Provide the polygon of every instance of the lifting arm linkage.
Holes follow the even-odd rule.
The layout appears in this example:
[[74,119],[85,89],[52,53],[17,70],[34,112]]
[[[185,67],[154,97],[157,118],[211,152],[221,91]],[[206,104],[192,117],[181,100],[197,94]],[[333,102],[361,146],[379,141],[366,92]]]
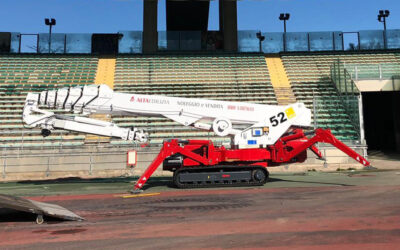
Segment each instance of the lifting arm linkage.
[[[141,189],[143,186],[154,172],[160,165],[165,159],[177,153],[178,153],[199,162],[204,165],[209,165],[209,161],[208,159],[190,151],[185,149],[179,145],[179,140],[174,139],[174,140],[164,142],[159,154],[157,156],[148,167],[142,175],[138,180],[134,187],[134,191]],[[193,142],[198,142],[203,145],[206,141],[199,141],[193,140]]]
[[324,160],[324,158],[320,150],[314,145],[312,145],[309,149],[317,156],[318,156],[319,159]]
[[353,150],[339,140],[335,138],[329,129],[325,130],[320,128],[315,130],[315,135],[300,145],[289,152],[285,152],[282,156],[283,157],[283,161],[287,161],[291,159],[300,153],[308,148],[312,147],[316,142],[328,143],[334,146],[346,154],[366,167],[370,166],[370,162]]
[[[292,134],[286,136],[281,138],[282,143],[283,142],[287,142],[293,140],[299,139],[303,139],[308,140],[308,139],[302,129],[296,129],[292,131]],[[316,146],[312,144],[309,148],[319,159],[324,159],[321,152],[319,150]],[[300,152],[302,152],[301,150]]]

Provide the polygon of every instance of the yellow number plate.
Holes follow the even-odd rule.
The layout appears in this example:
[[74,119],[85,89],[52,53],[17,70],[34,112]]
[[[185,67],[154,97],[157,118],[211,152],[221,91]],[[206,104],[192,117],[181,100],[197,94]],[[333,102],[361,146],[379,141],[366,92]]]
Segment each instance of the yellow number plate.
[[291,119],[295,117],[296,115],[296,114],[293,108],[291,107],[287,109],[286,108],[285,112],[289,120],[290,119]]

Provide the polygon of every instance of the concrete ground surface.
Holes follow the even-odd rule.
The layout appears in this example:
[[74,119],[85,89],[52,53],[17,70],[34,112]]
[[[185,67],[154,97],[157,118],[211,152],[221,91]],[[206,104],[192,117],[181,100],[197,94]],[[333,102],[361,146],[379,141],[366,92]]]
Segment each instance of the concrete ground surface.
[[380,171],[340,171],[327,173],[317,172],[271,174],[271,181],[261,187],[219,188],[180,190],[171,187],[171,178],[153,178],[149,182],[144,193],[151,196],[127,198],[120,197],[132,187],[133,178],[120,178],[87,180],[75,178],[50,181],[30,181],[14,183],[0,183],[0,193],[28,197],[34,200],[58,204],[87,219],[82,222],[68,222],[47,218],[43,225],[34,224],[35,216],[6,209],[0,209],[0,249],[189,249],[210,248],[214,249],[231,248],[238,249],[253,248],[266,249],[400,249],[400,170]]
[[392,170],[396,169],[400,170],[400,153],[391,153],[379,151],[370,151],[368,154],[368,159],[371,163],[371,165],[376,167],[380,169],[392,169]]

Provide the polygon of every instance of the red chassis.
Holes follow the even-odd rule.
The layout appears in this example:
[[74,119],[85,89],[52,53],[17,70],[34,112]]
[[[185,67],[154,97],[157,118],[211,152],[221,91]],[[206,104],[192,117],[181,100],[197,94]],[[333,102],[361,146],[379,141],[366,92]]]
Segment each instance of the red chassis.
[[[322,153],[313,145],[318,142],[331,144],[366,167],[370,166],[370,163],[363,157],[334,137],[330,130],[318,129],[312,132],[313,137],[307,138],[305,133],[300,129],[295,129],[288,135],[281,138],[273,145],[263,148],[237,149],[227,149],[223,146],[216,148],[210,140],[189,140],[183,141],[176,139],[165,141],[160,152],[139,179],[135,185],[134,191],[139,191],[154,172],[165,159],[178,153],[183,156],[182,167],[197,167],[214,166],[227,164],[237,166],[241,166],[245,165],[250,166],[263,166],[261,167],[276,166],[285,163],[304,162],[307,157],[306,150],[309,149],[322,159]],[[166,169],[170,171],[175,169]]]

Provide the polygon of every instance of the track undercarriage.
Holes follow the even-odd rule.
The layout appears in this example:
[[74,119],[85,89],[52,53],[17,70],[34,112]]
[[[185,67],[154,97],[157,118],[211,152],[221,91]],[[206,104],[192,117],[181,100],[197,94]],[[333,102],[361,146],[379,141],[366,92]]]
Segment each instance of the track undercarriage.
[[178,169],[174,172],[173,181],[176,187],[181,188],[193,188],[216,187],[239,186],[255,186],[264,185],[268,180],[269,173],[265,167],[259,166],[222,166],[216,165],[218,166],[200,167],[186,167]]

